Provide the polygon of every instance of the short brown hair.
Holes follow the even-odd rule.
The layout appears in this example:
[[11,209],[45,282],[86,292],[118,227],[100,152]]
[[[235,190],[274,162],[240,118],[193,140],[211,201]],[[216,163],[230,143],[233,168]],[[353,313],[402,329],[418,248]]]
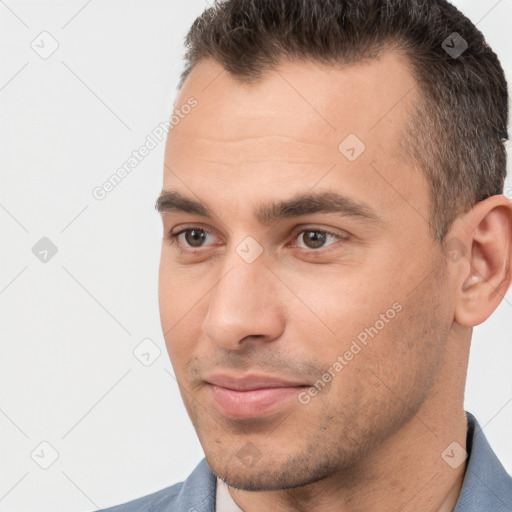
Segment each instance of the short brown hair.
[[[218,0],[195,20],[185,39],[185,66],[178,85],[180,90],[191,69],[202,59],[212,58],[219,63],[235,78],[244,84],[261,79],[263,73],[285,60],[313,60],[325,64],[352,63],[377,55],[389,46],[406,54],[420,91],[420,96],[401,144],[422,168],[430,187],[430,226],[435,239],[442,243],[454,219],[461,213],[468,211],[475,203],[492,195],[503,193],[506,170],[506,148],[508,113],[508,96],[506,79],[499,60],[475,25],[446,0]],[[448,52],[458,42],[460,55]]]

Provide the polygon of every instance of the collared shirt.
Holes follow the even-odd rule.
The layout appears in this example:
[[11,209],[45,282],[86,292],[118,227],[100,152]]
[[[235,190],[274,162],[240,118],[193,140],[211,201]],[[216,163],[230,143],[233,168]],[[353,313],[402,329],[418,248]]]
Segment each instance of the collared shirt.
[[244,512],[234,501],[229,492],[228,487],[221,479],[217,477],[216,492],[216,512]]

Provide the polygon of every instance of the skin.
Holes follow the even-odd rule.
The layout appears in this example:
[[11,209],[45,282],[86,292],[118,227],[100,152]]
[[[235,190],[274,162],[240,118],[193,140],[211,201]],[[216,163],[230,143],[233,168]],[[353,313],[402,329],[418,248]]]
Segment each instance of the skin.
[[[160,315],[167,348],[187,410],[213,472],[229,485],[230,494],[243,511],[452,511],[464,478],[465,462],[453,470],[440,455],[454,441],[465,449],[466,425],[463,398],[472,327],[484,321],[496,309],[511,282],[512,205],[503,195],[489,198],[456,219],[446,239],[457,239],[466,250],[465,256],[448,258],[442,246],[432,239],[429,229],[428,185],[420,169],[399,147],[400,136],[418,92],[406,62],[393,52],[378,59],[336,68],[309,62],[281,64],[257,83],[242,86],[213,60],[202,60],[190,73],[176,101],[177,108],[193,95],[199,105],[168,133],[163,186],[206,204],[215,214],[214,219],[181,212],[162,212],[164,235],[186,228],[209,229],[202,246],[190,246],[195,240],[182,234],[173,244],[163,238],[159,278]],[[212,372],[263,373],[312,386],[349,348],[360,332],[374,324],[396,302],[403,307],[306,405],[292,399],[272,413],[251,419],[227,417],[218,409],[203,378]],[[299,192],[316,192],[334,190],[370,206],[380,219],[377,223],[331,213],[317,213],[279,220],[270,226],[258,222],[254,212],[259,203],[286,199]],[[350,134],[356,134],[367,148],[354,162],[349,161],[337,147]],[[250,264],[235,249],[248,235],[257,240],[264,252]],[[324,229],[337,233],[318,248],[308,243],[307,233]],[[256,447],[254,463],[249,464],[236,454],[247,447]]]

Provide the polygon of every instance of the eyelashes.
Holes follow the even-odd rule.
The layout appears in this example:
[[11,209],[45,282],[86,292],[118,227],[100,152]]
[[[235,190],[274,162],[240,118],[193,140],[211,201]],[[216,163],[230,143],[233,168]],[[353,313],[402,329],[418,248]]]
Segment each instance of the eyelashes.
[[194,227],[190,227],[181,230],[175,233],[170,232],[167,236],[166,238],[173,244],[178,245],[178,240],[181,235],[188,232],[196,231],[207,234],[207,235],[211,235],[214,234],[210,231],[204,228]]
[[[201,234],[203,240],[214,234],[207,229],[195,226],[190,226],[174,233],[169,232],[166,238],[171,244],[176,246],[181,252],[186,253],[186,252],[193,253],[198,252],[203,248],[209,245],[193,246],[186,243],[184,248],[179,244],[181,235],[192,232],[196,232]],[[343,236],[322,228],[314,227],[307,227],[295,232],[292,238],[294,241],[301,235],[305,233],[314,233],[319,234],[327,240],[329,238],[333,238],[342,241],[347,239],[347,236]],[[335,244],[330,244],[315,248],[309,247],[298,247],[293,245],[291,246],[308,252],[319,252],[328,247]]]

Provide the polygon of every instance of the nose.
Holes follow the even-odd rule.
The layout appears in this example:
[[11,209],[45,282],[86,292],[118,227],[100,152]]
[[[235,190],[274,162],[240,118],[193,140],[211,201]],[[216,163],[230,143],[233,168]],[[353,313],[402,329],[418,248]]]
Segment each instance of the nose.
[[202,325],[204,333],[217,345],[226,349],[239,350],[248,343],[258,340],[258,343],[271,341],[277,339],[282,334],[284,327],[284,304],[281,299],[284,286],[267,266],[264,256],[260,255],[255,261],[248,263],[234,251],[225,261],[220,279],[211,291],[207,314]]

